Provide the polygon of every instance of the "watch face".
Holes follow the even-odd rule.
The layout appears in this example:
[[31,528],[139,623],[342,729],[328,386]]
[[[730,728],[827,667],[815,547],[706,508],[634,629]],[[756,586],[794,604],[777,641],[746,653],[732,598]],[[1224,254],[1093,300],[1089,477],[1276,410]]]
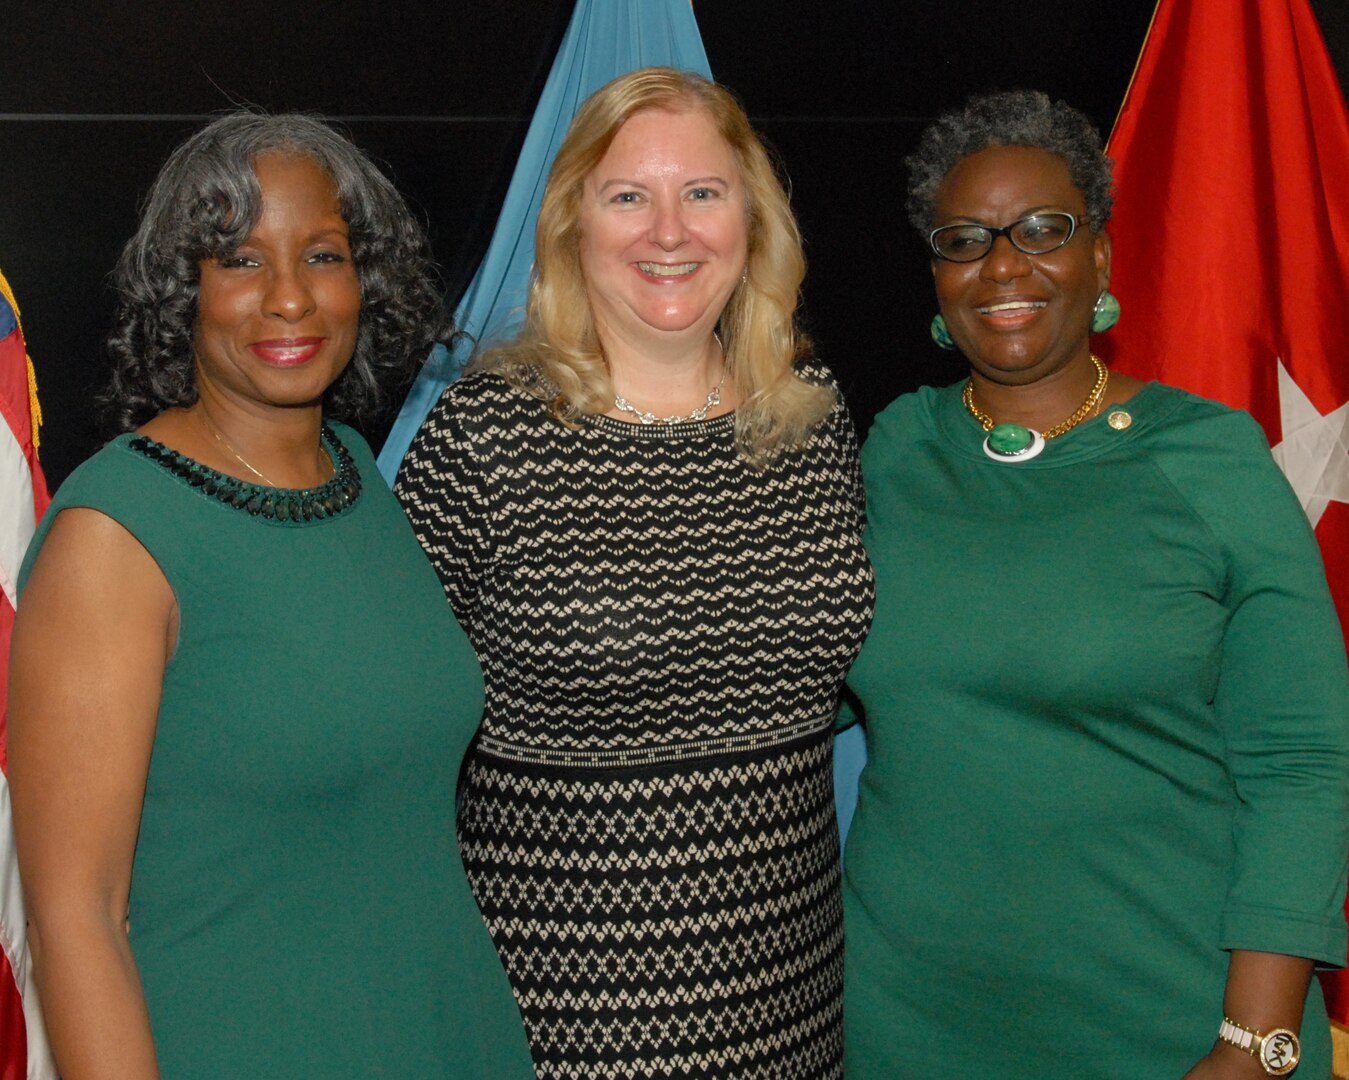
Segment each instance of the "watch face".
[[1287,1075],[1296,1067],[1300,1056],[1300,1048],[1295,1035],[1284,1029],[1276,1029],[1261,1039],[1259,1059],[1267,1074],[1278,1076]]

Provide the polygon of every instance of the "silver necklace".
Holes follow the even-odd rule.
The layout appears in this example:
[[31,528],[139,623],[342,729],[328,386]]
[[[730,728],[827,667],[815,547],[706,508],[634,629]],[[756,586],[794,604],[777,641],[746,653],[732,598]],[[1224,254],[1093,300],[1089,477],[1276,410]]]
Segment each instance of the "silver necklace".
[[722,376],[709,393],[704,404],[685,416],[675,415],[663,417],[637,408],[621,395],[615,394],[614,405],[617,410],[635,415],[642,425],[663,425],[667,426],[704,420],[710,410],[720,404],[722,387],[725,379],[725,369],[723,365]]

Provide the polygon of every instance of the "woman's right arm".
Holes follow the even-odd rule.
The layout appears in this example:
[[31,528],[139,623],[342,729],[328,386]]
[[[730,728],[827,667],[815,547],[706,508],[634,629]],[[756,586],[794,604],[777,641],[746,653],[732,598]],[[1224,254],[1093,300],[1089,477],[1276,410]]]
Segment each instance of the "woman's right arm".
[[107,516],[90,509],[66,509],[55,520],[36,559],[19,606],[11,647],[8,724],[9,782],[34,969],[51,1045],[64,1080],[150,1080],[158,1075],[149,1019],[127,932],[130,878],[165,666],[178,630],[175,596],[155,561],[130,533]]
[[[455,384],[442,396],[413,441],[393,488],[417,537],[436,570],[453,611],[472,639],[477,621],[480,586],[493,561],[495,539],[488,479],[484,474],[473,439],[466,429],[465,415],[479,401],[472,399],[466,404],[460,401],[461,384]],[[493,409],[490,397],[481,407]]]

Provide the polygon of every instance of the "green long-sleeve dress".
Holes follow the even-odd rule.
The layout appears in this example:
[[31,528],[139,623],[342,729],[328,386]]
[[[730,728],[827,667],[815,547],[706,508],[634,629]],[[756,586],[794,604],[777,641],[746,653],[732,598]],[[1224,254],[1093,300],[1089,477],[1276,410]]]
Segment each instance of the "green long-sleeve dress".
[[[1345,959],[1344,895],[1349,832],[1349,685],[1341,636],[1307,520],[1250,416],[1156,383],[1049,444],[1038,458],[1017,465],[990,461],[982,451],[983,432],[962,407],[959,385],[902,397],[879,418],[862,455],[878,604],[872,633],[848,680],[864,706],[869,753],[845,856],[845,1055],[848,1080],[1050,1080],[1176,1080],[1212,1047],[1221,1019],[1228,949],[1268,950],[1340,965]],[[1307,1002],[1299,1080],[1326,1080],[1330,1056],[1325,1012],[1315,981]]]
[[391,1078],[402,1080],[521,1080],[533,1074],[520,1015],[465,878],[455,839],[454,801],[457,770],[483,707],[483,683],[473,653],[443,599],[437,578],[358,434],[340,426],[325,438],[337,475],[322,488],[292,493],[241,483],[137,435],[118,436],[63,484],[31,547],[29,566],[59,511],[92,507],[122,524],[157,561],[177,599],[181,632],[165,673],[134,861],[129,910],[130,935],[164,1080]]

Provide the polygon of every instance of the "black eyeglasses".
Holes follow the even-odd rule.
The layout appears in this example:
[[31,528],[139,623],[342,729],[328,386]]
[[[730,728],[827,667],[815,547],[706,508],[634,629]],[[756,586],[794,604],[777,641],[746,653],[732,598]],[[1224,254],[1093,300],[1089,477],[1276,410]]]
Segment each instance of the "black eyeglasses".
[[932,252],[940,259],[960,263],[976,261],[988,255],[997,236],[1006,236],[1016,249],[1026,254],[1041,255],[1051,252],[1067,244],[1075,233],[1079,221],[1073,214],[1062,212],[1031,214],[1000,229],[972,223],[953,224],[934,229],[928,237]]

